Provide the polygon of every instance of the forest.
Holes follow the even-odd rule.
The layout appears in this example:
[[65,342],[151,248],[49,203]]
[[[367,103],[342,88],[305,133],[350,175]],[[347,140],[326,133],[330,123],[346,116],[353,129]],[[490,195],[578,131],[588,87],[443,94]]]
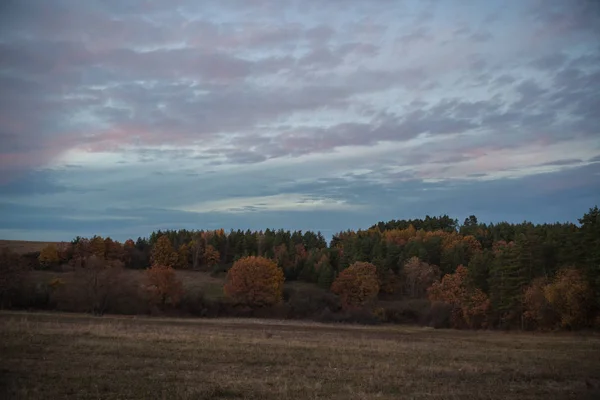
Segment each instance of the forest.
[[[534,224],[530,222],[485,224],[472,215],[462,223],[446,215],[419,219],[378,222],[367,229],[339,232],[328,242],[321,233],[267,229],[263,231],[185,230],[154,231],[146,238],[130,239],[122,243],[107,237],[75,238],[70,242],[50,243],[38,251],[19,253],[3,248],[0,258],[0,300],[2,308],[84,311],[99,315],[104,313],[212,316],[255,316],[277,318],[302,318],[326,321],[370,323],[408,323],[463,329],[568,330],[600,328],[600,212],[597,205],[579,218],[577,223]],[[184,284],[193,274],[222,279],[222,296],[211,298],[200,290],[193,293]],[[53,271],[52,279],[28,279],[41,271]],[[128,270],[137,270],[137,275],[124,274]]]

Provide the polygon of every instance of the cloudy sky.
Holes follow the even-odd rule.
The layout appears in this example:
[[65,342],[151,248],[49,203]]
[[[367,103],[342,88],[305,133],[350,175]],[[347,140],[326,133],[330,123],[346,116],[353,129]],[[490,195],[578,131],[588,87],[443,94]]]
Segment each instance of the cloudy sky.
[[473,213],[482,221],[574,221],[600,200],[600,2],[593,0],[486,1],[304,0],[140,1],[14,0],[0,4],[0,239],[68,240],[76,235],[109,235],[118,239],[147,235],[157,228],[276,228],[321,230],[327,237],[341,229],[367,227],[376,221],[447,214],[460,220]]

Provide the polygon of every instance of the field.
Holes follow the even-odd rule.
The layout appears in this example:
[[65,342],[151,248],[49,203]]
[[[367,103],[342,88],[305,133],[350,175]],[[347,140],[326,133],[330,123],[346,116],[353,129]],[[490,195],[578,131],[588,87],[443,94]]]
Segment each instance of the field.
[[399,399],[590,399],[600,395],[600,337],[589,335],[547,334],[507,334],[496,332],[467,332],[407,327],[374,327],[340,326],[310,323],[251,320],[218,320],[106,317],[98,318],[77,314],[0,312],[0,385],[2,398],[51,399],[73,398],[82,399],[234,399]]
[[24,254],[24,253],[41,251],[45,246],[51,243],[57,243],[55,242],[49,242],[29,241],[7,240],[0,240],[0,250],[7,248],[19,254]]

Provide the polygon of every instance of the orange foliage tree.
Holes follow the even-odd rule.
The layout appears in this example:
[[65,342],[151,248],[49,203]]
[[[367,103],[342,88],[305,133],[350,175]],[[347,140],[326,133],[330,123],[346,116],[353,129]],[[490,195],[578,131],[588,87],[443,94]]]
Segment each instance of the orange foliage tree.
[[175,270],[169,266],[155,264],[150,268],[146,270],[146,276],[148,283],[146,287],[150,295],[150,299],[153,304],[164,307],[165,305],[169,304],[174,306],[178,304],[183,294],[183,287],[181,281],[177,278]]
[[367,262],[355,262],[339,274],[331,286],[331,291],[340,296],[342,304],[344,308],[357,307],[363,306],[375,300],[379,292],[379,286],[377,270],[376,266]]
[[180,269],[188,269],[190,265],[190,256],[191,252],[190,248],[188,244],[185,243],[180,245],[178,250],[177,252],[178,256],[177,267]]
[[274,261],[263,257],[249,256],[236,261],[228,272],[227,277],[227,281],[224,287],[224,293],[238,303],[250,306],[267,306],[279,303],[282,299],[284,276],[283,272]]
[[468,271],[466,267],[459,265],[454,274],[446,274],[441,281],[435,282],[428,290],[428,296],[430,301],[435,302],[442,302],[453,306],[451,320],[453,326],[459,328],[466,325],[471,328],[485,327],[487,314],[490,307],[490,301],[486,294],[480,290],[472,287],[468,284]]
[[207,266],[212,267],[220,263],[220,255],[219,251],[215,249],[212,245],[207,245],[205,249],[203,258]]
[[112,240],[109,236],[104,240],[105,246],[105,258],[108,260],[124,260],[125,256],[124,246],[120,242]]

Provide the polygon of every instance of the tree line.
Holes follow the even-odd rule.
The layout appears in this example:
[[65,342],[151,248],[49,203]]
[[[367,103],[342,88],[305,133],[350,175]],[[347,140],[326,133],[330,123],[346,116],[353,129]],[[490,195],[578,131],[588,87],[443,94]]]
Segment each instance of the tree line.
[[[328,243],[321,233],[283,230],[243,231],[170,230],[153,232],[146,238],[130,239],[123,243],[98,236],[90,238],[77,237],[72,242],[46,246],[41,252],[17,257],[4,250],[0,262],[4,276],[17,273],[16,263],[30,269],[59,269],[65,265],[76,271],[96,271],[107,276],[119,269],[144,269],[148,278],[147,294],[158,305],[176,304],[182,296],[182,288],[174,270],[194,270],[226,275],[230,298],[246,298],[231,288],[240,287],[231,281],[256,281],[257,288],[245,288],[259,298],[284,299],[283,293],[257,293],[273,287],[284,289],[279,280],[262,283],[255,276],[280,276],[260,272],[263,265],[276,266],[284,282],[302,281],[314,284],[336,296],[340,308],[346,312],[359,310],[388,321],[395,312],[383,306],[395,302],[419,301],[428,303],[428,314],[438,314],[449,326],[460,328],[578,329],[598,326],[600,305],[600,213],[596,205],[574,223],[533,224],[528,222],[487,224],[479,222],[475,216],[469,216],[462,224],[446,215],[419,219],[379,222],[367,229],[339,232]],[[2,299],[10,298],[10,283],[1,283]],[[251,301],[241,301],[250,307],[274,306],[278,301],[256,304]],[[239,280],[241,265],[251,271],[246,279]],[[106,294],[94,307],[100,311],[109,299]]]

